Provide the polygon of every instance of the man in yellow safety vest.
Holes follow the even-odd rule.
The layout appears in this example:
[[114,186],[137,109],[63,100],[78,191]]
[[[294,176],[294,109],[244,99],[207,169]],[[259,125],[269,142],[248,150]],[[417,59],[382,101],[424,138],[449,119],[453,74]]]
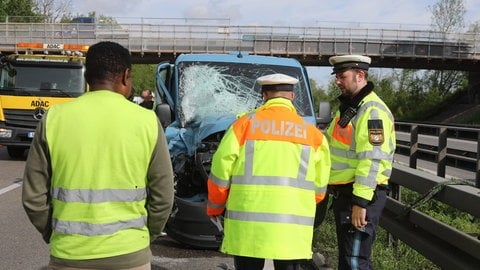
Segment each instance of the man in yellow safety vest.
[[333,73],[336,77],[336,83],[342,93],[339,99],[341,103],[334,119],[327,130],[331,155],[331,168],[329,184],[329,190],[333,195],[333,209],[335,216],[339,257],[338,269],[372,269],[370,258],[372,246],[375,237],[379,219],[385,205],[388,188],[388,180],[391,174],[393,157],[396,145],[393,116],[386,104],[373,92],[374,84],[367,80],[369,66],[371,62],[371,58],[361,55],[332,56],[329,60],[333,67]]
[[153,111],[142,108],[126,99],[131,95],[131,58],[128,50],[115,42],[100,42],[90,47],[86,56],[86,80],[90,86],[90,91],[69,102],[53,106],[38,125],[26,163],[23,185],[23,206],[30,220],[50,246],[50,269],[125,269],[146,270],[151,269],[151,256],[150,243],[160,235],[167,220],[173,204],[173,172],[166,140],[162,127]]

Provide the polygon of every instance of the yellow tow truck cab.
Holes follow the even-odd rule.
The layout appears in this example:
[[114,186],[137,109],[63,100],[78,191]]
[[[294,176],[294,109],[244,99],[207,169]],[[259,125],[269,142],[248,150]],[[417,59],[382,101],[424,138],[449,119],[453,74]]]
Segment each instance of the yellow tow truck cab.
[[0,56],[0,145],[5,146],[11,158],[16,159],[23,157],[25,150],[29,148],[37,125],[49,108],[55,104],[66,102],[88,91],[88,87],[84,79],[85,61],[84,53],[88,50],[88,46],[83,45],[65,44],[17,43],[17,53]]

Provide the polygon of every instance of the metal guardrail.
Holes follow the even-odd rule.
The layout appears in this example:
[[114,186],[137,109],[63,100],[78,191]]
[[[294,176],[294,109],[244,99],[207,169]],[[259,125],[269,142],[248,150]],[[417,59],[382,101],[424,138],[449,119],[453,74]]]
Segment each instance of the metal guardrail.
[[[464,232],[416,209],[415,205],[403,203],[400,186],[420,194],[418,198],[435,200],[458,210],[473,216],[472,223],[480,218],[480,191],[479,187],[480,163],[479,159],[480,147],[480,128],[397,122],[395,124],[397,139],[397,154],[409,156],[409,165],[402,165],[395,163],[389,183],[391,191],[379,224],[395,238],[402,241],[443,269],[477,269],[480,264],[480,231]],[[476,187],[465,181],[451,182],[455,180],[445,178],[447,166],[465,169],[474,172],[476,177]],[[417,162],[422,160],[433,161],[437,169],[437,175],[417,167]]]
[[[409,209],[409,205],[403,204],[399,198],[399,185],[419,193],[424,194],[445,183],[446,179],[418,170],[395,164],[390,181],[393,196],[387,198],[387,203],[379,224],[394,236],[413,248],[421,254],[443,269],[478,269],[480,262],[480,237],[471,235],[435,219],[415,209]],[[462,212],[470,213],[477,221],[480,217],[480,194],[479,189],[469,185],[446,185],[438,192],[432,198],[455,208]]]
[[433,161],[436,165],[436,170],[437,176],[445,177],[448,166],[474,172],[475,177],[474,181],[476,187],[480,187],[480,128],[424,124],[400,122],[395,122],[395,126],[397,138],[397,154],[401,154],[409,157],[409,167],[416,169],[418,160],[422,160]]
[[140,23],[94,24],[45,23],[0,23],[0,51],[18,51],[16,44],[20,42],[64,43],[81,43],[90,45],[100,40],[114,40],[128,48],[133,53],[161,55],[167,53],[173,54],[206,52],[207,53],[224,53],[240,50],[255,54],[288,56],[300,58],[312,58],[310,62],[325,56],[338,54],[355,53],[381,57],[412,57],[430,59],[469,59],[477,61],[480,57],[480,34],[472,33],[446,33],[424,30],[333,27],[295,27],[273,26],[235,26],[227,24],[175,24],[145,21]]

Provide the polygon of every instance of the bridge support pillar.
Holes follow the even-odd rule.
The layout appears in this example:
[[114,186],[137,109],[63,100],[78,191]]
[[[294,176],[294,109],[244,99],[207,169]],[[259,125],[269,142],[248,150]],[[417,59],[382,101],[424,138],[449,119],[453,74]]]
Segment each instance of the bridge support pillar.
[[480,72],[469,72],[468,77],[469,84],[468,87],[468,93],[469,99],[472,104],[476,104],[480,103]]

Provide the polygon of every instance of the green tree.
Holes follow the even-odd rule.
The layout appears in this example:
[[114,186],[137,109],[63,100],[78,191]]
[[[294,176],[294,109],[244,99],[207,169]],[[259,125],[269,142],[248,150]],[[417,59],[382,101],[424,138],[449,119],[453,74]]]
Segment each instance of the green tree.
[[61,21],[64,16],[70,14],[71,0],[34,0],[34,4],[33,11],[38,14],[44,16],[45,22],[50,23]]
[[149,65],[145,64],[137,64],[132,67],[132,76],[133,82],[132,84],[136,95],[139,95],[142,90],[147,89],[152,90],[152,92],[155,88],[155,79],[156,65],[152,64]]
[[[473,38],[477,37],[478,38],[478,37],[480,33],[480,21],[477,21],[473,23],[469,26],[469,29],[467,33],[471,33],[473,36]],[[474,40],[478,40],[478,39],[474,39]]]
[[[474,48],[477,48],[477,52],[478,52],[478,48],[480,48],[480,20],[477,20],[470,25],[467,34],[468,39],[467,42],[470,42]],[[470,82],[471,87],[467,90],[468,92],[468,96],[471,103],[475,103],[480,101],[480,86],[479,84],[474,82]],[[477,73],[473,73],[469,74],[469,78],[476,77],[478,78],[478,71]],[[480,117],[477,116],[477,119],[480,119]]]
[[115,18],[103,15],[101,15],[96,19],[98,19],[98,23],[108,25],[118,25],[118,23]]
[[464,18],[466,11],[464,0],[439,0],[433,5],[428,7],[431,12],[431,25],[433,29],[441,32],[445,34],[456,31],[460,30],[465,24]]
[[0,3],[0,16],[1,16],[0,20],[3,22],[7,21],[12,22],[34,22],[38,21],[39,17],[37,15],[33,10],[34,4],[33,0],[2,0]]
[[392,107],[397,103],[397,96],[396,96],[392,77],[380,78],[380,76],[377,80],[376,90],[375,91],[380,97],[389,107],[392,111]]
[[328,97],[325,90],[320,87],[315,80],[310,79],[310,85],[314,102],[315,110],[317,110],[320,103],[320,101],[330,101],[328,98]]
[[397,120],[405,120],[415,115],[418,108],[417,102],[423,99],[423,93],[425,92],[425,88],[423,86],[423,82],[421,78],[422,74],[418,71],[409,69],[404,69],[398,72],[394,71],[391,75],[391,79],[395,85],[395,89],[394,93],[395,97],[395,101],[389,104],[388,104],[393,113]]
[[[440,33],[442,38],[447,39],[449,33],[460,31],[465,25],[464,18],[466,11],[464,0],[439,0],[435,4],[429,7],[431,12],[432,28]],[[461,89],[464,87],[463,82],[466,76],[466,72],[456,71],[435,70],[433,71],[428,71],[425,75],[426,80],[428,83],[428,87],[433,91],[438,93],[443,96]]]
[[328,87],[328,88],[326,92],[326,101],[329,101],[331,105],[332,110],[334,113],[337,109],[338,110],[340,103],[338,99],[341,93],[337,85],[336,86],[336,81],[334,76],[331,76],[333,77],[329,80]]
[[[466,72],[450,70],[417,70],[403,69],[399,71],[393,71],[390,78],[380,79],[379,82],[382,92],[388,89],[388,93],[382,97],[390,107],[397,120],[414,120],[419,121],[424,120],[438,112],[440,105],[454,93],[464,90],[468,84],[467,76]],[[464,15],[466,11],[464,5],[464,0],[441,0],[427,8],[431,11],[432,21],[432,28],[440,39],[446,39],[454,31],[460,32],[464,24]]]

